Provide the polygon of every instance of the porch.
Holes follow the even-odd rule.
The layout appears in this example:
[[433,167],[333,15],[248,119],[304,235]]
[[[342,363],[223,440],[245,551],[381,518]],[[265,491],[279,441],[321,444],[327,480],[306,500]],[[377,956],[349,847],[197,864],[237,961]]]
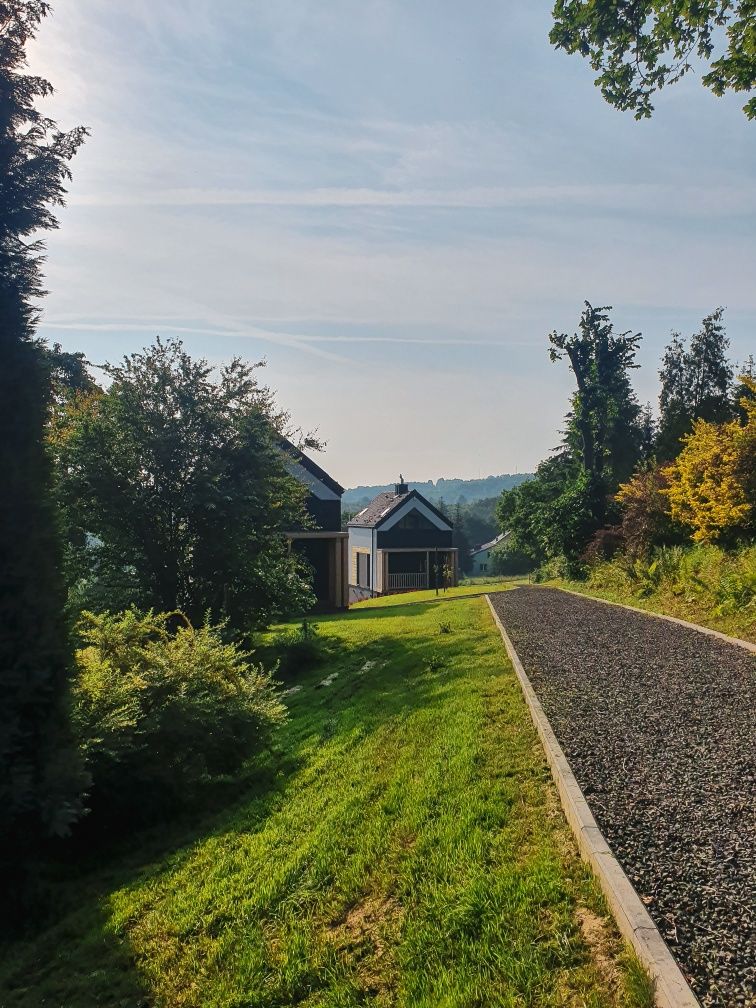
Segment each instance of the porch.
[[408,549],[378,550],[378,571],[382,573],[380,591],[385,594],[456,586],[458,574],[457,548],[445,549],[412,550]]

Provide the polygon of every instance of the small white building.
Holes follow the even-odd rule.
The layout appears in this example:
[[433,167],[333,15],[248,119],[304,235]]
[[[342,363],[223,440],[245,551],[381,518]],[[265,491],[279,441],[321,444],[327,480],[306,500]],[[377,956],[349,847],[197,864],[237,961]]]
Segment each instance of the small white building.
[[492,551],[498,546],[504,543],[509,536],[510,532],[504,532],[488,543],[478,546],[471,550],[472,563],[470,572],[471,576],[478,576],[492,574]]

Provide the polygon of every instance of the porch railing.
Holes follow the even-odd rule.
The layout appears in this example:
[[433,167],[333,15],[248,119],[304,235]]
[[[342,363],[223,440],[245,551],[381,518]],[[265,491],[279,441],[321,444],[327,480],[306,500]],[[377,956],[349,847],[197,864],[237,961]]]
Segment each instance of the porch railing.
[[391,573],[387,574],[388,582],[387,586],[388,590],[405,589],[420,589],[428,587],[428,574],[423,571],[418,573]]

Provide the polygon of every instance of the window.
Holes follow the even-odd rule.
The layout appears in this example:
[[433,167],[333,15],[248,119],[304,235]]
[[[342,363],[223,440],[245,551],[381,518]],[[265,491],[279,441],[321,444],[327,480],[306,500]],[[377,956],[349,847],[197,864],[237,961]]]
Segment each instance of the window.
[[370,555],[366,553],[357,553],[357,582],[358,586],[368,588],[370,587]]
[[485,563],[484,562],[481,566],[481,571],[484,573],[488,572],[487,571],[487,566],[489,566]]
[[436,526],[416,509],[412,509],[397,522],[395,527],[398,529],[414,530],[421,529],[434,529]]

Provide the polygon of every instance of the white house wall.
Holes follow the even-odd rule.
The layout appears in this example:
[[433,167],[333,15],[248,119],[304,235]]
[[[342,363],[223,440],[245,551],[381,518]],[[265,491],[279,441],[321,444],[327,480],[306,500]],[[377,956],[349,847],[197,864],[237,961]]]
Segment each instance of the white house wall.
[[370,553],[371,583],[371,589],[375,582],[376,560],[377,562],[375,543],[374,529],[369,527],[349,527],[349,579],[351,584],[356,584],[356,565],[355,554],[358,550]]

